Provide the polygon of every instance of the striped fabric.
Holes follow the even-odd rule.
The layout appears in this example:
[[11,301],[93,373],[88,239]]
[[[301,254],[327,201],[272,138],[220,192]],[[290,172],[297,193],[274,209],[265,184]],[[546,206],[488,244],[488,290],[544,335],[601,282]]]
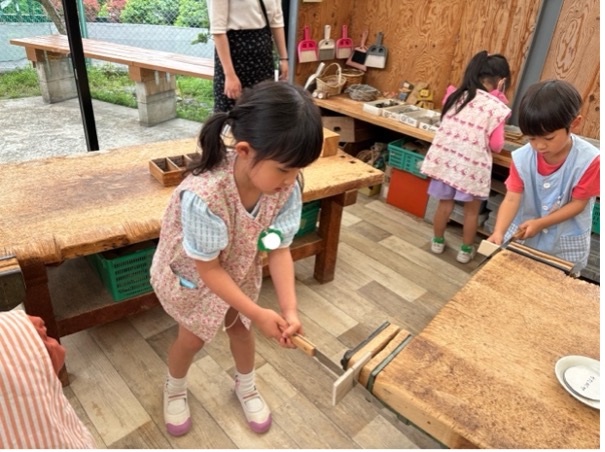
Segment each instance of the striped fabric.
[[89,432],[79,419],[63,393],[60,381],[55,373],[49,354],[40,336],[25,312],[18,310],[0,313],[0,448],[43,449],[72,448],[94,448],[94,442]]

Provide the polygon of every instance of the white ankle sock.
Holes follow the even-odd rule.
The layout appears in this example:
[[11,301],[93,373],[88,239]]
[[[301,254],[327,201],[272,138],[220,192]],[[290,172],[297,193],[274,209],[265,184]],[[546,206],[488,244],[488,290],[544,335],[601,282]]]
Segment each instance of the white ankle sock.
[[[173,395],[182,393],[186,393],[187,389],[187,377],[180,378],[176,378],[172,377],[168,372],[167,374],[166,385],[166,391],[168,395]],[[181,412],[185,409],[186,405],[186,399],[182,398],[176,398],[178,399],[170,400],[168,403],[167,409],[170,414],[177,414]]]
[[[255,371],[253,370],[247,374],[243,374],[236,371],[235,377],[238,384],[236,384],[236,390],[240,396],[246,395],[256,391],[255,380]],[[260,410],[263,406],[262,400],[258,397],[254,397],[250,399],[245,401],[246,408],[251,412],[255,412]]]

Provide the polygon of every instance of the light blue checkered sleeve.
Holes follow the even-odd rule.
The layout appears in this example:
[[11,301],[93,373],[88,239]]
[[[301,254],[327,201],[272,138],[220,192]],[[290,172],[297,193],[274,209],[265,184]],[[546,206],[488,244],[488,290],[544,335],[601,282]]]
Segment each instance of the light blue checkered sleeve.
[[283,239],[280,248],[285,248],[291,245],[295,235],[298,232],[300,225],[302,209],[302,196],[300,186],[296,181],[296,185],[292,191],[290,196],[279,212],[274,222],[274,227],[282,233]]
[[221,250],[225,249],[228,243],[228,236],[226,226],[222,219],[211,212],[205,201],[195,194],[189,191],[183,191],[181,195],[181,205],[182,209],[181,218],[183,230],[183,246],[186,253],[191,258],[204,261],[208,261],[212,260],[218,256]]

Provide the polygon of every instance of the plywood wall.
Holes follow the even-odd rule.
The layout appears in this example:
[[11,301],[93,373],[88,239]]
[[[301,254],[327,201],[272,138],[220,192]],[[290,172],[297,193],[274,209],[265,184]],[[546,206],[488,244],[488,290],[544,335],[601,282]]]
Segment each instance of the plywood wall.
[[[385,92],[395,92],[403,80],[428,82],[435,93],[435,100],[439,103],[449,84],[457,85],[470,58],[480,50],[505,54],[511,66],[512,83],[506,94],[510,100],[516,95],[515,89],[526,59],[541,2],[537,0],[324,0],[319,3],[299,3],[299,39],[303,25],[307,24],[311,27],[312,37],[318,41],[323,38],[323,26],[329,24],[332,28],[332,39],[338,39],[343,22],[349,26],[349,34],[357,46],[362,30],[369,30],[369,43],[374,43],[377,32],[384,32],[383,45],[389,50],[386,69],[369,69],[364,82],[376,87]],[[599,45],[599,0],[565,0],[541,78],[559,78],[567,80],[577,86],[585,99],[584,114],[586,120],[580,133],[599,139],[599,76],[600,72]],[[296,82],[303,83],[314,72],[317,63],[296,64]]]
[[541,79],[561,79],[569,81],[577,87],[584,100],[582,112],[584,123],[582,127],[582,135],[598,139],[600,135],[600,44],[599,35],[600,27],[599,0],[565,0],[558,21],[541,77]]

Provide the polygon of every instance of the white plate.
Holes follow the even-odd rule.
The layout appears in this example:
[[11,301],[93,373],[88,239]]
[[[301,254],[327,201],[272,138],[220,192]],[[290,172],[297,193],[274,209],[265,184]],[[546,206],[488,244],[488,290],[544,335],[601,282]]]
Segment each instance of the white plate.
[[561,385],[568,393],[581,402],[589,406],[600,410],[600,401],[591,400],[581,396],[569,388],[564,376],[566,370],[575,366],[585,366],[592,370],[600,377],[600,362],[594,359],[582,356],[574,355],[566,356],[558,360],[555,366],[555,374]]

